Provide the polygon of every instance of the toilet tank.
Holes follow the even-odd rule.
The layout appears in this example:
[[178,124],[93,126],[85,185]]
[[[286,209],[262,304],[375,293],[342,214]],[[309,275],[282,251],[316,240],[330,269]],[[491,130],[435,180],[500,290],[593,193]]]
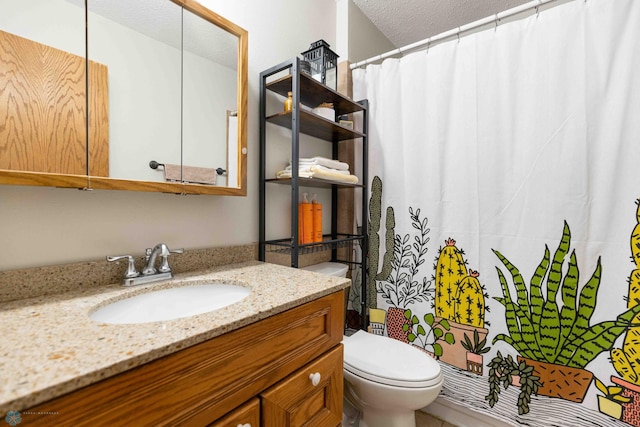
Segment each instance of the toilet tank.
[[318,264],[312,265],[302,268],[302,269],[337,277],[346,277],[348,266],[344,264],[333,262],[324,262]]

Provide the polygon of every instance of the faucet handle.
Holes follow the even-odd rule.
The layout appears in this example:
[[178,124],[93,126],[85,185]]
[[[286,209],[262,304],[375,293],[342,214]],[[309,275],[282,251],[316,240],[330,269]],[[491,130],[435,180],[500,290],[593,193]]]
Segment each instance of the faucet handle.
[[136,270],[135,264],[133,256],[129,255],[124,255],[122,256],[107,256],[106,259],[108,262],[112,262],[117,261],[123,259],[127,259],[128,263],[127,270],[124,277],[127,278],[133,278],[139,276],[140,273]]
[[162,260],[161,259],[161,264],[158,269],[158,271],[162,273],[171,272],[171,269],[169,265],[168,260],[169,255],[174,254],[180,254],[184,253],[184,248],[180,248],[178,249],[171,250],[166,254],[161,256]]

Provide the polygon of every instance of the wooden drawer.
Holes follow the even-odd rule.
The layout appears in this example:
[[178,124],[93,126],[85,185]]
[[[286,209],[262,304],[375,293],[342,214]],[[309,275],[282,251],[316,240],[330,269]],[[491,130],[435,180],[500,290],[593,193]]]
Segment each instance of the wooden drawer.
[[[206,425],[230,412],[237,406],[247,401],[340,343],[343,337],[344,317],[344,292],[340,291],[188,348],[29,409],[32,413],[54,411],[58,413],[55,420],[58,425],[91,426],[106,426],[119,425],[125,420],[140,426]],[[51,422],[50,416],[29,415],[29,425],[46,425]]]
[[[340,425],[342,420],[343,398],[343,348],[341,343],[340,345],[261,394],[261,408],[262,427],[294,427],[303,426],[334,427]],[[313,380],[315,375],[318,382],[314,385]]]
[[260,402],[258,398],[254,398],[210,425],[209,427],[260,427]]

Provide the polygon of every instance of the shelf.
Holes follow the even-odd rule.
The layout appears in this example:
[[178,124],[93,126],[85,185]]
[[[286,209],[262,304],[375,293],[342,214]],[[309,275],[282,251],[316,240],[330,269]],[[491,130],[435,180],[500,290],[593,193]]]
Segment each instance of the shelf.
[[[355,242],[362,240],[365,236],[359,235],[342,234],[337,238],[332,240],[330,235],[323,236],[323,242],[304,244],[298,244],[298,254],[305,254],[340,248],[347,247]],[[265,241],[266,249],[268,252],[275,253],[290,254],[293,248],[292,239],[279,239],[277,240]]]
[[[317,81],[305,73],[300,73],[300,100],[302,104],[315,108],[323,103],[332,103],[338,116],[364,110],[363,106]],[[266,88],[287,98],[288,92],[292,91],[292,76],[288,75],[267,84]]]
[[[368,144],[369,102],[365,99],[357,102],[325,85],[300,70],[300,59],[295,57],[260,72],[260,157],[259,232],[258,259],[265,262],[269,254],[280,263],[288,261],[291,267],[298,268],[301,255],[329,252],[331,262],[342,262],[359,266],[360,306],[362,329],[366,330],[368,326],[366,285],[367,281],[368,237],[368,156]],[[355,184],[314,177],[283,178],[267,177],[268,155],[271,147],[268,142],[267,134],[274,130],[267,123],[289,129],[291,132],[277,132],[290,135],[290,159],[300,158],[301,134],[321,140],[303,140],[304,145],[331,144],[331,159],[339,160],[342,145],[340,141],[359,140],[359,144],[347,147],[354,156],[361,156],[361,171],[358,175],[361,181]],[[316,187],[328,189],[331,195],[330,220],[330,227],[326,227],[322,242],[299,244],[300,220],[298,209],[299,198],[305,187]],[[284,193],[267,184],[290,185],[290,201],[287,205],[291,212],[290,231],[285,231],[286,239],[266,240],[267,228],[273,219],[267,218],[266,207],[269,193],[273,193],[278,197],[284,197]],[[356,230],[352,229],[350,220],[339,215],[342,203],[348,203],[353,196],[353,209],[356,209],[356,198],[360,198],[359,211],[364,221]],[[275,108],[276,97],[287,97],[290,91],[295,102],[292,111],[286,112]],[[333,104],[335,116],[327,118],[311,110],[325,103]],[[341,116],[354,113],[350,120],[359,121],[360,131],[343,125],[336,121]],[[355,248],[361,248],[362,256],[356,261],[352,255]],[[343,193],[345,189],[362,189]],[[279,221],[287,221],[280,216],[275,215]],[[276,150],[273,155],[281,156],[280,152]],[[337,233],[338,228],[348,233]],[[271,112],[267,113],[267,103]],[[278,138],[279,144],[284,138]]]
[[[363,133],[346,127],[311,112],[301,109],[300,112],[300,132],[312,136],[328,141],[337,141],[348,140],[366,136]],[[291,129],[292,125],[292,112],[281,112],[277,114],[266,117],[267,122]]]
[[[299,177],[298,182],[300,186],[314,187],[329,188],[334,185],[340,187],[362,188],[365,186],[361,184],[354,184],[339,182],[317,178],[313,178]],[[291,185],[292,178],[272,178],[270,179],[265,179],[265,182],[281,184],[286,185]]]

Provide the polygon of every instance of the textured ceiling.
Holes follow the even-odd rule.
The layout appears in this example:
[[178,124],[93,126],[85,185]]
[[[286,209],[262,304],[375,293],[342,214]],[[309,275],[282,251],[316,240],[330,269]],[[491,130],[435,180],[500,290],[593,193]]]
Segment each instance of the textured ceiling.
[[398,48],[427,38],[495,14],[525,3],[531,0],[352,0],[360,9],[385,36]]

